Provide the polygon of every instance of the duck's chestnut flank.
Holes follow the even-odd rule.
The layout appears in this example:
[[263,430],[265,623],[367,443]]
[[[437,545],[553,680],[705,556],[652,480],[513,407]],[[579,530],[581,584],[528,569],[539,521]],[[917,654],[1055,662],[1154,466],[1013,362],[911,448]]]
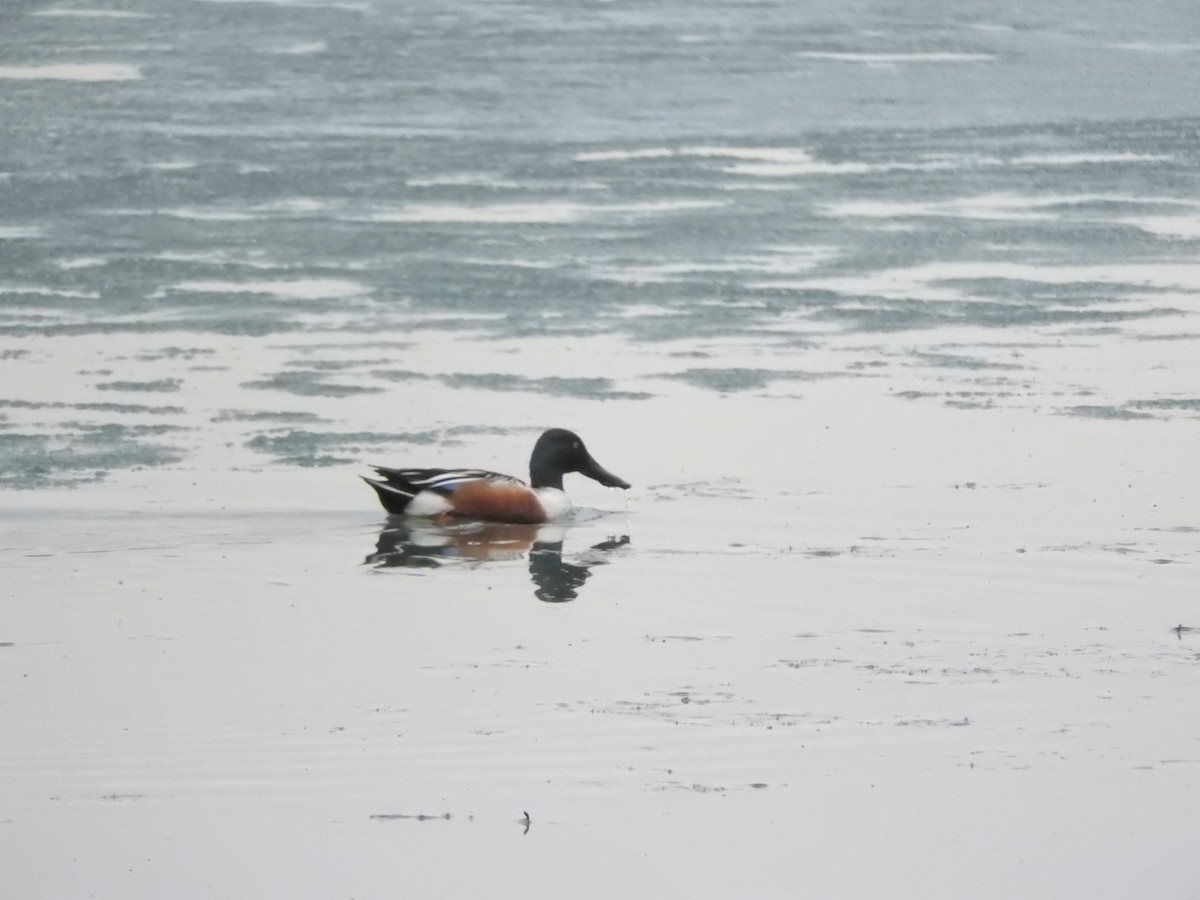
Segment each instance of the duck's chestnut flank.
[[402,468],[374,467],[379,478],[363,478],[376,492],[384,508],[392,515],[452,517],[535,524],[549,521],[567,513],[572,506],[563,489],[563,476],[574,471],[607,486],[628,489],[629,484],[600,465],[591,455],[580,437],[567,429],[555,428],[542,433],[535,445],[530,460],[530,481],[528,485],[512,476],[480,469]]

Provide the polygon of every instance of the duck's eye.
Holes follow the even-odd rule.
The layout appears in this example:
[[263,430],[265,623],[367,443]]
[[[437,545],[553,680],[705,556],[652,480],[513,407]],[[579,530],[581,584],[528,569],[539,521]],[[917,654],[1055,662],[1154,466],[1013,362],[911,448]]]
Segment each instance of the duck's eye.
[[572,445],[574,449],[580,449],[581,444],[577,441],[572,443]]

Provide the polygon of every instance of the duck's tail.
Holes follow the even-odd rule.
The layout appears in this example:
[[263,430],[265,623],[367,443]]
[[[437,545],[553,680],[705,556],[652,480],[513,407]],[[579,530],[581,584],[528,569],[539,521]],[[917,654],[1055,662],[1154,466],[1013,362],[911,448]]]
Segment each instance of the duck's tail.
[[419,491],[402,479],[394,477],[389,471],[376,467],[376,471],[385,477],[383,481],[361,476],[364,481],[374,489],[384,509],[391,515],[400,515],[404,514],[410,502]]

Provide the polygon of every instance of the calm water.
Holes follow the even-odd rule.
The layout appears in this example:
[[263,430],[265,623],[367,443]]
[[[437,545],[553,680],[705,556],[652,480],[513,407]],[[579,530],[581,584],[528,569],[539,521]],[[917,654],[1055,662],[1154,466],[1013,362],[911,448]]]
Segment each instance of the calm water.
[[[82,5],[9,1],[0,12],[0,480],[9,488],[79,483],[128,466],[181,464],[218,439],[243,464],[353,462],[366,447],[445,439],[456,422],[437,406],[399,414],[396,428],[325,414],[311,399],[398,394],[423,384],[495,396],[487,433],[537,422],[514,412],[531,394],[634,404],[685,385],[723,394],[788,390],[812,378],[877,378],[882,392],[969,406],[1014,405],[1133,420],[1197,415],[1200,397],[1184,378],[1130,386],[1088,361],[1088,350],[1130,352],[1131,365],[1144,369],[1194,358],[1200,239],[1200,19],[1190,3],[1072,3],[1045,10],[996,10],[992,4],[643,3],[225,2],[190,0]],[[486,371],[469,365],[471,344],[547,337],[573,348],[605,336],[612,342],[590,367],[539,372],[519,350]],[[438,335],[448,349],[433,363],[410,351]],[[1062,375],[1063,346],[1079,351]]]
[[[1194,2],[542,2],[382,0],[4,0],[0,9],[0,870],[14,897],[196,897],[1069,897],[1197,897],[1197,463],[1200,447],[1200,17]],[[578,428],[601,463],[635,485],[626,495],[571,477],[580,515],[561,529],[445,529],[388,522],[356,475],[369,463],[471,465],[521,473],[534,434],[551,424]]]

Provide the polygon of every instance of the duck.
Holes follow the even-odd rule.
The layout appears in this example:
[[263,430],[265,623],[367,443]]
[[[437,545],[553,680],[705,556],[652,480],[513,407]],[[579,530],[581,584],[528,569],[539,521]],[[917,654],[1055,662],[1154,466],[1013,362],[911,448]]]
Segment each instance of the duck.
[[457,468],[395,468],[372,466],[378,477],[359,476],[375,490],[384,509],[391,515],[445,519],[459,518],[520,524],[541,524],[565,517],[573,507],[564,490],[563,479],[567,473],[579,473],[607,487],[630,489],[630,484],[602,467],[591,455],[581,438],[572,431],[562,428],[550,428],[537,439],[530,459],[528,484],[516,477],[481,469]]

